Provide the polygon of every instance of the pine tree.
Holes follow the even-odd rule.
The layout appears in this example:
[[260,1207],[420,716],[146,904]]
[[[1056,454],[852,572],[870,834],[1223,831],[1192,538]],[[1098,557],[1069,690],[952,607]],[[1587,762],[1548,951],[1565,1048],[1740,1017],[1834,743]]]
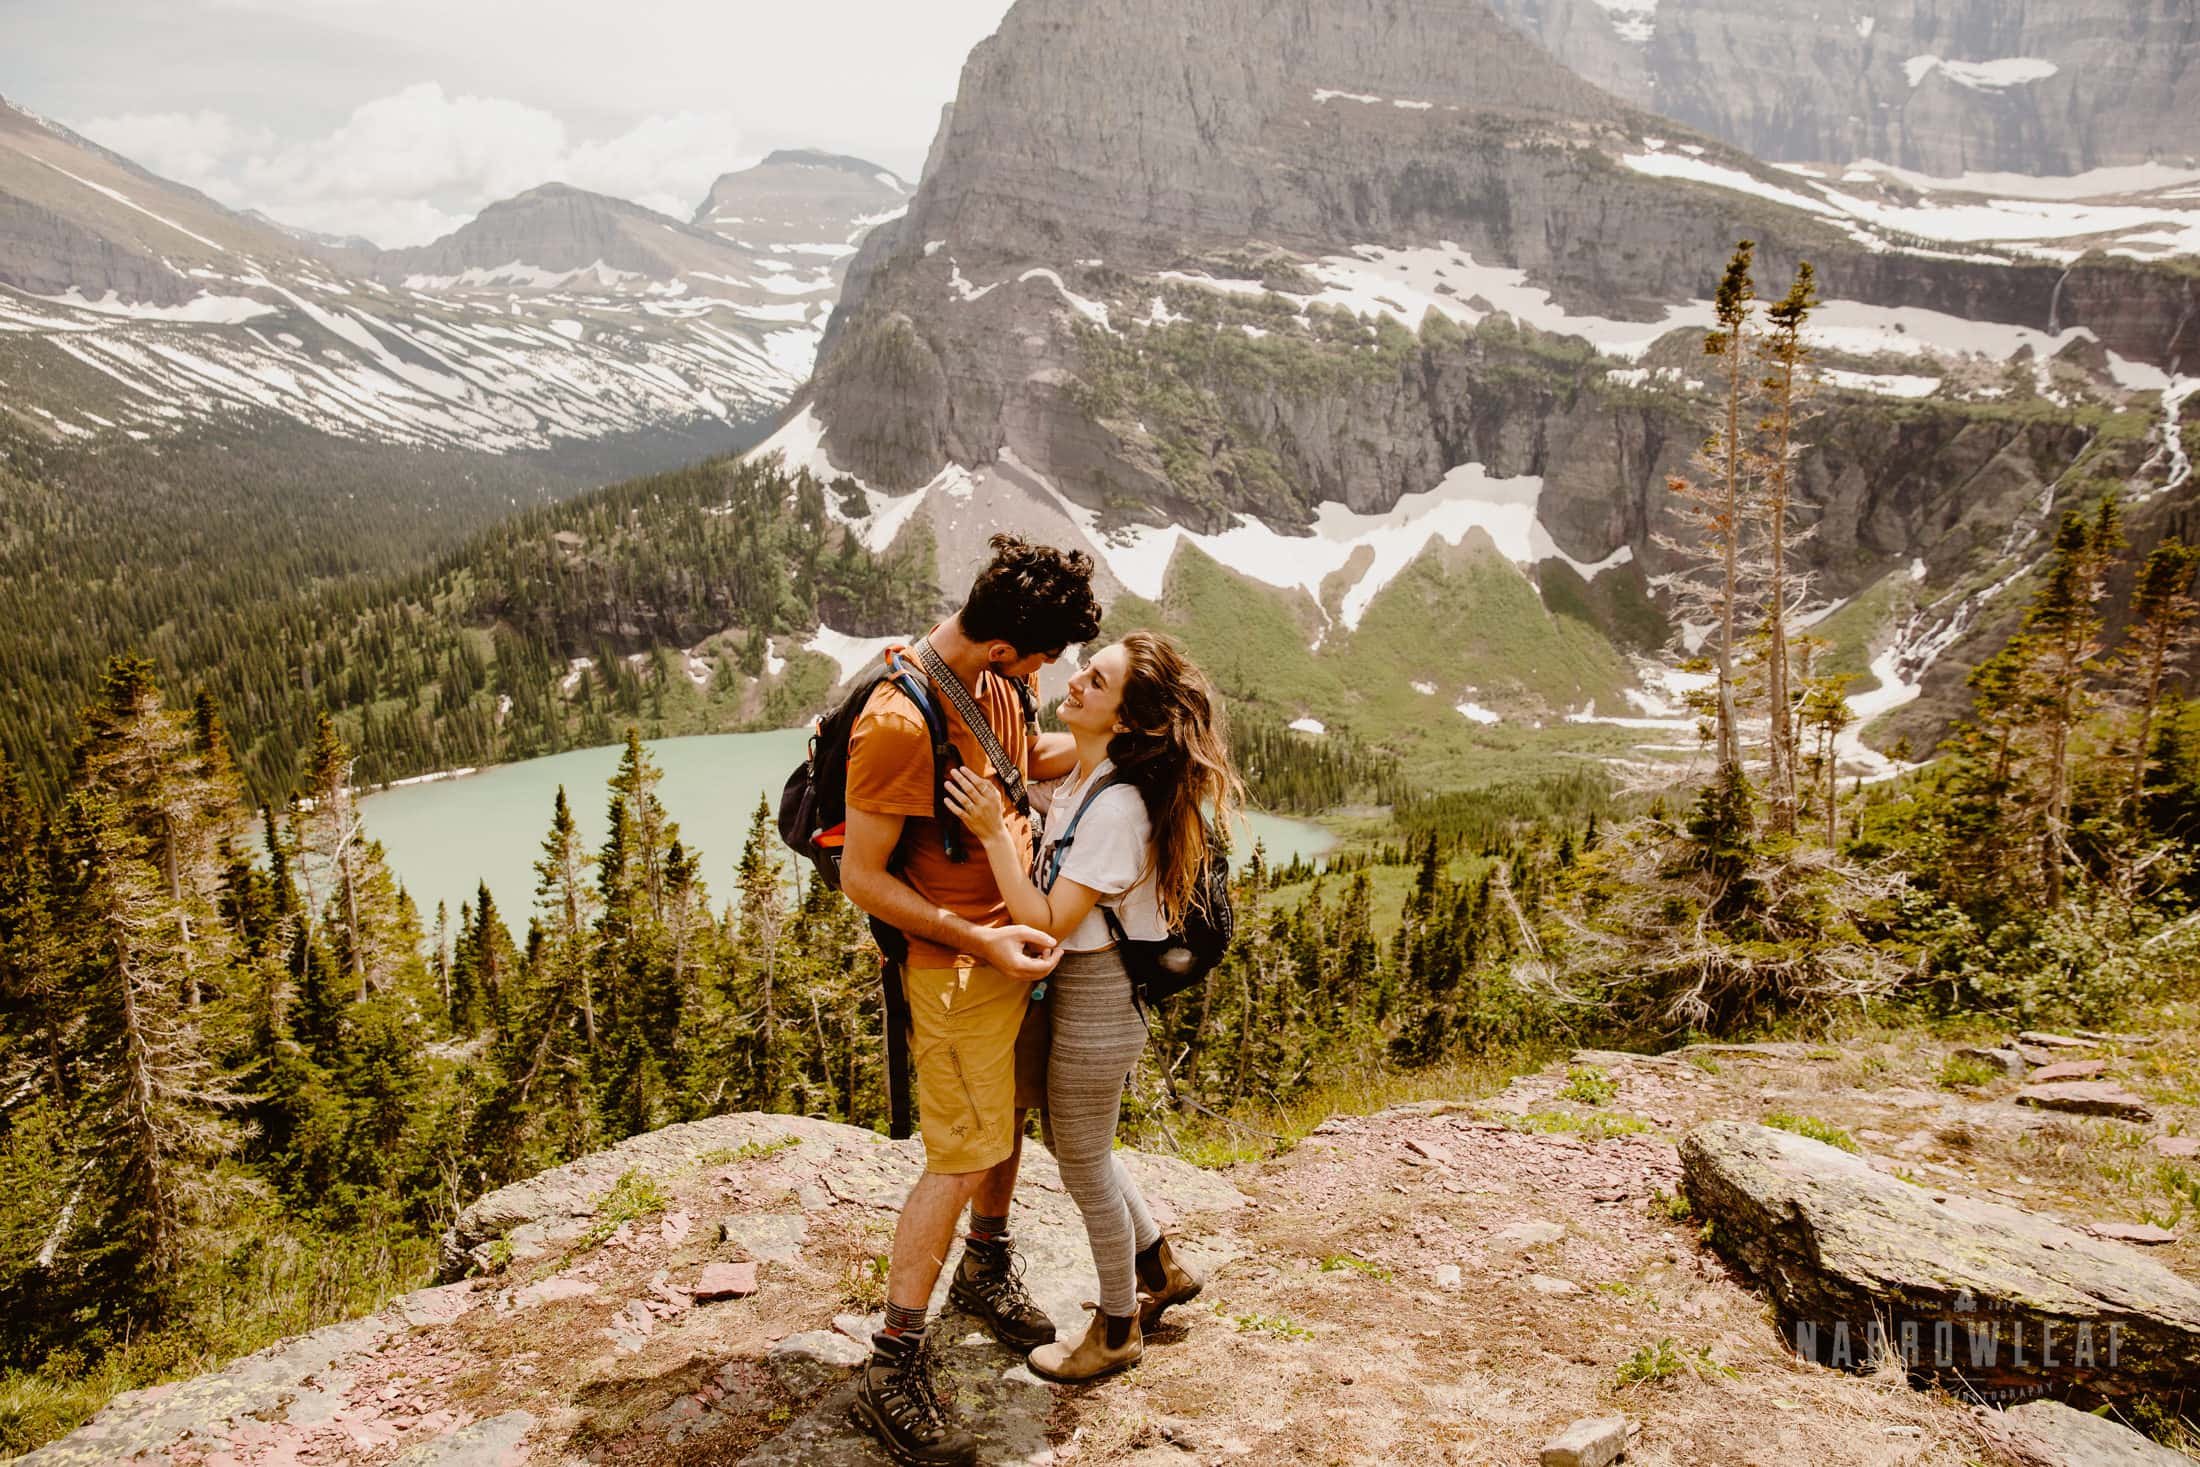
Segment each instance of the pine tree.
[[2131,604],[2132,626],[2122,660],[2130,682],[2133,728],[2130,743],[2131,766],[2126,805],[2134,825],[2142,820],[2142,800],[2153,750],[2155,726],[2169,682],[2182,671],[2192,652],[2192,632],[2200,604],[2194,593],[2195,573],[2200,567],[2200,551],[2172,538],[2159,544],[2150,554],[2139,573]]
[[214,1191],[213,1164],[236,1150],[241,1137],[228,1115],[243,1103],[216,1065],[199,1012],[166,971],[184,940],[179,930],[183,907],[169,895],[159,846],[132,822],[114,795],[90,789],[73,795],[67,809],[65,843],[79,874],[72,898],[83,941],[81,987],[87,1003],[85,1112],[107,1210],[99,1228],[103,1246],[123,1251],[157,1280],[175,1272],[185,1257],[185,1232]]
[[767,799],[759,798],[736,870],[737,924],[732,956],[754,1012],[754,1092],[760,1109],[779,1109],[784,1083],[781,970],[789,912],[787,895],[774,851],[772,813]]
[[2119,513],[2114,498],[2103,498],[2091,520],[2076,510],[2066,511],[2057,532],[2044,582],[2027,613],[2020,642],[2026,677],[2034,688],[2044,780],[2041,801],[2043,830],[2038,854],[2045,902],[2050,909],[2061,906],[2069,855],[2072,738],[2099,700],[2087,679],[2103,651],[2101,604],[2107,573],[2121,542]]
[[1801,450],[1793,435],[1810,389],[1804,328],[1816,300],[1813,268],[1803,261],[1788,293],[1768,309],[1769,324],[1763,354],[1770,365],[1763,387],[1769,409],[1759,430],[1771,441],[1762,454],[1763,476],[1756,507],[1765,542],[1765,656],[1767,677],[1770,825],[1781,836],[1795,833],[1798,807],[1796,699],[1791,691],[1789,625],[1806,589],[1790,568],[1790,548],[1804,537],[1793,529],[1795,481]]

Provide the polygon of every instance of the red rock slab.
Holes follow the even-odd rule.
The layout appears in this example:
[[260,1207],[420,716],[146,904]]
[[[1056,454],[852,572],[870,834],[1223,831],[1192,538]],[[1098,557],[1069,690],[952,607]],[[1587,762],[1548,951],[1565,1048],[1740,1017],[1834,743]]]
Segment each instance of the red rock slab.
[[2014,1098],[2017,1104],[2068,1113],[2111,1117],[2142,1122],[2151,1120],[2154,1114],[2143,1099],[2113,1082],[2096,1080],[2030,1084],[2019,1090]]
[[2158,1246],[2176,1243],[2178,1234],[2151,1224],[2115,1222],[2086,1223],[2084,1230],[2098,1237],[2143,1246]]
[[2033,1085],[2065,1081],[2090,1080],[2098,1078],[2105,1069],[2106,1061],[2095,1059],[2093,1060],[2069,1061],[2046,1065],[2030,1075],[2029,1080]]
[[736,1262],[714,1262],[705,1266],[691,1291],[698,1303],[750,1296],[758,1291],[757,1266],[753,1261]]
[[2041,1048],[2090,1050],[2100,1047],[2097,1041],[2069,1036],[2046,1031],[2022,1031],[2016,1036],[2019,1042]]

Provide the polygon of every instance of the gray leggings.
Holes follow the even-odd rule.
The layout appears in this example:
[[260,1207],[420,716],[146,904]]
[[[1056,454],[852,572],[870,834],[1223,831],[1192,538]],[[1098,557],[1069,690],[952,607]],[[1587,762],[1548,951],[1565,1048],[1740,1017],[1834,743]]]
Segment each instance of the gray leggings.
[[1137,1310],[1136,1252],[1153,1245],[1161,1235],[1142,1194],[1113,1149],[1124,1089],[1149,1036],[1144,1019],[1132,1000],[1131,982],[1115,950],[1066,954],[1048,978],[1046,1000],[1051,1030],[1047,1083],[1048,1139],[1065,1186],[1083,1214],[1098,1276],[1102,1312],[1122,1317]]

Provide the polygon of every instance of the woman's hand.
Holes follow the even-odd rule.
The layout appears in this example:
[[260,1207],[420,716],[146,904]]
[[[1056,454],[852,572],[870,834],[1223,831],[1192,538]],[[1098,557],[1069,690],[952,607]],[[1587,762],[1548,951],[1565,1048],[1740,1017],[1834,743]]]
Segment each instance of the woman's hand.
[[949,810],[960,819],[978,840],[989,845],[1007,838],[1005,798],[991,780],[980,776],[966,766],[956,766],[949,774],[944,788],[945,802]]

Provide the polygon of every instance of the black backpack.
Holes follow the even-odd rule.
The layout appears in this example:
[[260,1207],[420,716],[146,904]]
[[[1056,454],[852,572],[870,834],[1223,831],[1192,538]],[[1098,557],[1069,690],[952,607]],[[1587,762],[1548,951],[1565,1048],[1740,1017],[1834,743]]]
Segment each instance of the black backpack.
[[[924,719],[932,749],[934,808],[947,858],[958,863],[966,859],[960,823],[946,810],[945,791],[948,773],[960,764],[960,755],[951,740],[942,710],[933,702],[927,680],[913,664],[890,653],[861,676],[840,704],[815,720],[804,760],[790,774],[783,787],[777,822],[783,842],[798,855],[812,862],[827,886],[841,890],[841,866],[846,826],[846,789],[849,746],[854,725],[881,683],[893,683],[917,706]],[[887,954],[899,960],[907,950],[898,932],[889,943],[884,934],[893,930],[873,921]]]
[[[1234,936],[1234,914],[1230,890],[1230,864],[1218,840],[1209,839],[1207,859],[1194,898],[1179,929],[1160,939],[1130,939],[1113,909],[1103,904],[1099,909],[1132,981],[1135,999],[1145,1007],[1158,1004],[1201,982],[1225,958]],[[1079,824],[1099,794],[1117,782],[1111,774],[1088,791],[1059,839],[1048,845],[1040,861],[1039,886],[1051,892]]]

